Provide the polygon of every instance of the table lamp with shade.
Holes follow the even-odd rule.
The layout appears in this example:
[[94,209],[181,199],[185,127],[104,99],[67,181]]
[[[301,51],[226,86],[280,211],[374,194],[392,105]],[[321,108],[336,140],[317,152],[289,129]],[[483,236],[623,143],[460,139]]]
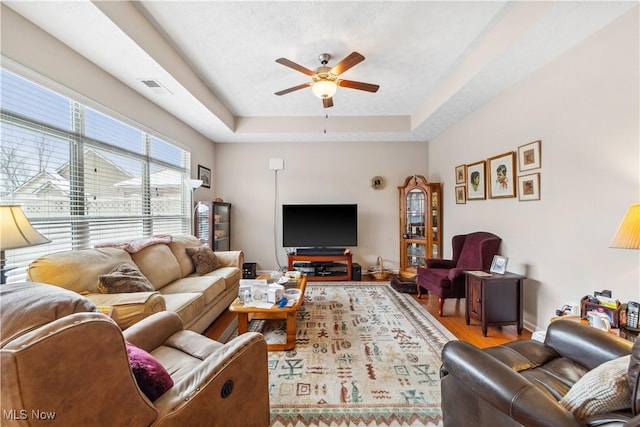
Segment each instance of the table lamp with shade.
[[16,267],[6,267],[5,250],[15,249],[48,243],[51,241],[45,237],[34,228],[26,217],[21,207],[17,205],[2,205],[0,209],[0,284],[6,284],[6,272],[11,270]]
[[640,203],[637,203],[630,206],[619,227],[610,245],[611,248],[632,249],[640,249]]

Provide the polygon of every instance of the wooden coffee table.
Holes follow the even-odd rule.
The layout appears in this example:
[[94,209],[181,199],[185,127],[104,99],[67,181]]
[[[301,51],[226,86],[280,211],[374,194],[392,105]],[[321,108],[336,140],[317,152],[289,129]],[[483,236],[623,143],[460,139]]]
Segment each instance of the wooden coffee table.
[[307,281],[307,277],[302,275],[295,286],[286,286],[285,289],[296,288],[300,290],[301,294],[297,301],[290,307],[279,308],[277,304],[268,309],[255,307],[246,307],[243,302],[236,298],[230,306],[228,311],[237,313],[238,317],[238,335],[248,332],[248,325],[250,320],[286,320],[286,343],[267,344],[268,351],[279,351],[290,350],[295,348],[296,336],[297,313],[303,302]]

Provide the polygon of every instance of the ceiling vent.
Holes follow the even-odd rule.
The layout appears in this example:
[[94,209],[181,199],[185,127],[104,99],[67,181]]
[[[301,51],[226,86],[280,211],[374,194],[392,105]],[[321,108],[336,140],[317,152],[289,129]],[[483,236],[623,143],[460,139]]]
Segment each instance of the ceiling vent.
[[171,92],[157,80],[155,79],[137,79],[148,88],[152,90],[155,94],[162,95],[172,95],[172,92]]

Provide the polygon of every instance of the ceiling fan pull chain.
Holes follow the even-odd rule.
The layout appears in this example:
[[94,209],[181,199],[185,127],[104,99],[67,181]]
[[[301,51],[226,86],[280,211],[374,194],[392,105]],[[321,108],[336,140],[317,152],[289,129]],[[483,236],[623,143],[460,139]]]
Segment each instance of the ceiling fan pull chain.
[[325,114],[325,119],[324,134],[327,134],[327,129],[325,128],[327,128],[326,124],[327,125],[328,118],[328,114]]

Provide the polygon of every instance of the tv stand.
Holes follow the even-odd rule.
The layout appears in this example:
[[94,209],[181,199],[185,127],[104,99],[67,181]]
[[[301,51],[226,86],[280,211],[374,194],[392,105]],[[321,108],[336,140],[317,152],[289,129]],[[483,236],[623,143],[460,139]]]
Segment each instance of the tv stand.
[[309,255],[326,256],[343,255],[345,251],[345,248],[318,247],[312,247],[308,248],[300,248],[296,249],[296,255]]
[[352,254],[326,255],[301,255],[297,254],[288,254],[288,268],[291,272],[295,270],[307,275],[307,281],[338,281],[336,280],[348,281],[352,280]]

